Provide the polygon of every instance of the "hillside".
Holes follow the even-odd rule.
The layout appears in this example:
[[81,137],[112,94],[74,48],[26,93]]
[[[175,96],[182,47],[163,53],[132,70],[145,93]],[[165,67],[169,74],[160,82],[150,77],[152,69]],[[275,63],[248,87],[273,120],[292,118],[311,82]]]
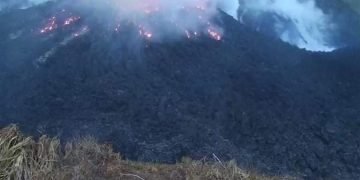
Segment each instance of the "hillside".
[[[360,131],[360,81],[359,46],[354,46],[340,49],[330,53],[310,52],[296,48],[275,38],[266,36],[241,24],[225,13],[219,12],[212,22],[223,28],[224,33],[220,40],[207,35],[198,36],[194,39],[180,38],[173,41],[149,41],[145,38],[135,42],[131,35],[133,26],[125,26],[123,35],[101,26],[101,17],[85,16],[71,26],[63,27],[49,33],[40,33],[51,28],[38,28],[52,23],[53,12],[62,12],[62,8],[50,3],[38,7],[6,13],[0,16],[0,55],[0,126],[4,127],[15,122],[25,133],[38,137],[44,134],[58,137],[65,142],[75,137],[94,136],[101,142],[113,144],[114,149],[122,153],[123,158],[136,161],[174,163],[186,156],[198,160],[215,154],[224,161],[235,159],[242,169],[254,169],[262,174],[298,177],[305,179],[355,179],[360,176],[358,166],[360,159],[358,151]],[[74,14],[84,15],[75,10]],[[69,11],[73,9],[65,7]]]

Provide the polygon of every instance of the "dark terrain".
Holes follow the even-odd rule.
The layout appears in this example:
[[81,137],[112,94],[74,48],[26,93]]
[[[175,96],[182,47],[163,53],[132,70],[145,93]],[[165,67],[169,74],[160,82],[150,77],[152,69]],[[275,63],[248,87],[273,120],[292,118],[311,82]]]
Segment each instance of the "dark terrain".
[[214,153],[222,159],[236,159],[240,165],[246,168],[254,168],[266,173],[297,176],[307,179],[358,179],[360,175],[360,62],[360,47],[356,45],[329,53],[314,53],[301,50],[275,39],[258,33],[241,25],[230,16],[220,13],[217,20],[225,29],[224,39],[220,42],[204,37],[194,40],[183,40],[157,43],[144,41],[135,44],[123,43],[130,41],[129,37],[119,36],[115,34],[105,34],[103,29],[94,23],[90,32],[60,48],[44,63],[39,63],[35,60],[64,39],[67,30],[62,30],[49,37],[42,37],[29,33],[17,39],[8,39],[10,34],[22,28],[24,32],[32,32],[32,25],[50,15],[45,7],[39,7],[40,11],[31,9],[4,14],[0,16],[0,127],[16,122],[27,133],[37,136],[44,133],[58,136],[63,139],[70,139],[78,136],[93,135],[103,142],[109,142],[127,158],[135,160],[162,162],[174,162],[184,156],[189,156],[199,160]]

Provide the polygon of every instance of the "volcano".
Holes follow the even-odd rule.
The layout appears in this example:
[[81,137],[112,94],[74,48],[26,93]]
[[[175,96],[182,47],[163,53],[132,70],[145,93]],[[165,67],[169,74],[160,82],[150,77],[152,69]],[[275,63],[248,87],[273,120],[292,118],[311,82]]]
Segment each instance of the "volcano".
[[198,29],[178,29],[179,36],[168,35],[172,30],[160,36],[155,33],[164,26],[147,27],[132,22],[110,23],[105,27],[101,18],[84,16],[84,12],[54,3],[49,3],[24,10],[14,10],[0,15],[0,126],[17,123],[26,133],[36,136],[47,134],[59,137],[64,140],[87,135],[95,136],[102,142],[110,143],[128,159],[153,162],[175,162],[186,155],[198,160],[214,153],[223,159],[235,159],[243,167],[256,169],[267,173],[290,175],[306,179],[355,179],[360,177],[359,137],[360,133],[360,86],[359,71],[360,47],[355,45],[328,53],[306,51],[285,43],[274,37],[265,35],[242,24],[221,10],[208,22],[201,23]]

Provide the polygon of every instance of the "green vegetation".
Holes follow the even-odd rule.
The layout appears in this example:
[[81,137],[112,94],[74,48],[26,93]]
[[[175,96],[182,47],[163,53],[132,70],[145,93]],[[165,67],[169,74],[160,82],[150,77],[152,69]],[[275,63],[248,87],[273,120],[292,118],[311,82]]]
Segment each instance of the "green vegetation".
[[20,132],[16,126],[12,125],[0,130],[0,179],[13,180],[59,180],[76,179],[80,180],[103,179],[132,179],[137,180],[148,179],[161,180],[169,179],[173,180],[182,179],[190,180],[194,179],[199,180],[204,179],[225,180],[240,179],[238,180],[275,179],[290,179],[286,178],[267,177],[242,170],[233,162],[222,163],[220,160],[216,163],[201,162],[188,159],[184,159],[182,163],[171,165],[143,163],[122,160],[119,154],[113,152],[112,148],[108,145],[99,145],[94,138],[86,138],[67,143],[62,149],[58,139],[44,136],[35,141],[32,137],[26,137]]

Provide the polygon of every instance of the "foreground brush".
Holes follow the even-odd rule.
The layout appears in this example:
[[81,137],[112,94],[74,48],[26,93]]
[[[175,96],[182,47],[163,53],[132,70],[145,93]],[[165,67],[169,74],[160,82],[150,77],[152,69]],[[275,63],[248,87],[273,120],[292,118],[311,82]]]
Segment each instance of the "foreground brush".
[[185,159],[180,163],[173,165],[167,165],[144,163],[139,163],[123,160],[121,159],[119,154],[113,152],[110,146],[98,144],[93,138],[86,138],[68,143],[62,149],[59,139],[43,136],[36,141],[33,138],[24,136],[14,124],[1,130],[0,131],[0,179],[13,180],[44,180],[93,179],[154,179],[158,180],[165,179],[205,179],[227,180],[238,179],[287,179],[285,178],[272,178],[258,175],[246,172],[236,166],[234,162],[224,163],[213,154],[216,163],[211,163],[196,161]]

